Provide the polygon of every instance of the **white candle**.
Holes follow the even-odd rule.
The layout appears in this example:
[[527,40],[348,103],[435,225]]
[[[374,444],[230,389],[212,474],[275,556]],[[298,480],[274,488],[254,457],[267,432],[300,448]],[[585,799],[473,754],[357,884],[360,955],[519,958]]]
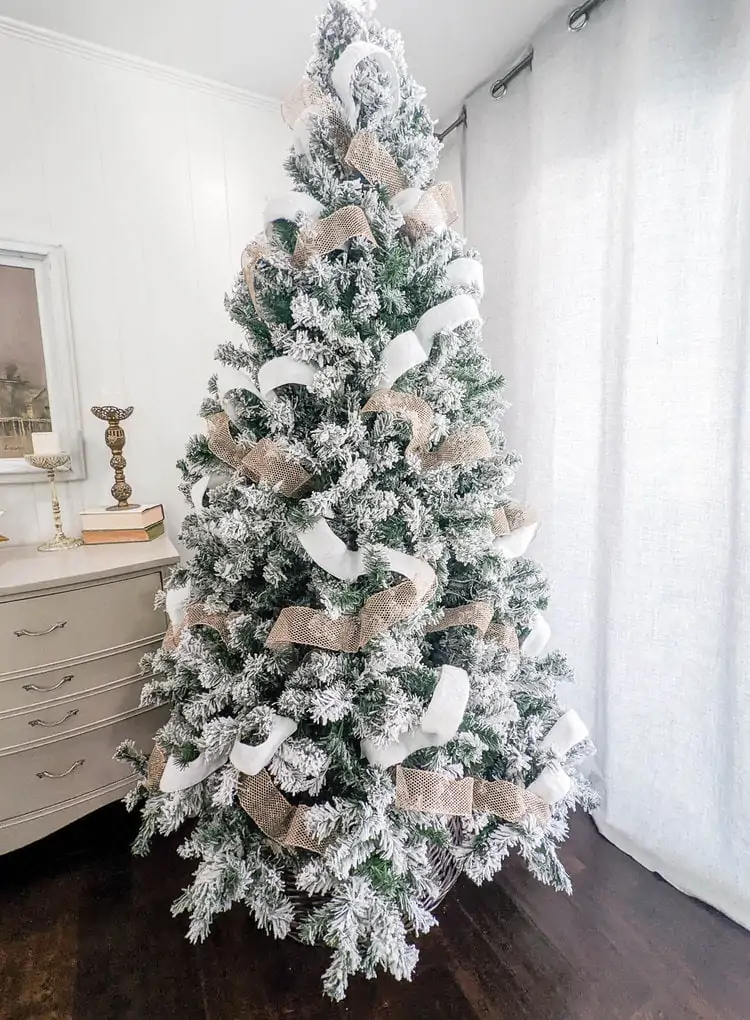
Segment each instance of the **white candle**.
[[32,432],[33,453],[36,455],[52,455],[60,453],[61,449],[58,435],[54,432]]

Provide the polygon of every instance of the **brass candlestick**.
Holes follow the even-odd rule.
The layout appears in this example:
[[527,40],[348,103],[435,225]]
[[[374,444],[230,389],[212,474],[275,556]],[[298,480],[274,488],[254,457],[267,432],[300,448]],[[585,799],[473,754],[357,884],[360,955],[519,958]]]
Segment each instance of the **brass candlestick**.
[[39,455],[34,454],[26,455],[24,459],[33,467],[46,470],[50,485],[55,534],[53,538],[38,546],[39,551],[52,551],[67,550],[83,545],[83,540],[79,538],[70,538],[64,534],[61,519],[61,510],[56,488],[55,473],[56,469],[70,467],[70,454],[61,452],[62,453]]
[[91,408],[91,412],[99,419],[107,422],[107,428],[105,432],[105,442],[112,452],[110,464],[115,474],[115,482],[110,491],[117,502],[106,510],[131,509],[140,505],[128,502],[132,492],[132,487],[125,481],[124,469],[127,463],[122,453],[126,440],[125,433],[120,423],[130,417],[134,410],[133,406],[123,409],[112,406],[96,406]]

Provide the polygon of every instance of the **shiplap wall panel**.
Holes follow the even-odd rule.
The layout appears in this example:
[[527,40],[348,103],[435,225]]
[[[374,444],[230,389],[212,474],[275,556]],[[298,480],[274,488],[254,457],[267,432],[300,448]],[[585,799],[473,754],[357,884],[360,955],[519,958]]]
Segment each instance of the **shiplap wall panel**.
[[[196,423],[216,344],[239,335],[224,312],[223,299],[237,272],[242,248],[262,227],[262,209],[269,196],[290,187],[282,166],[290,138],[275,105],[169,72],[164,74],[90,48],[20,33],[0,21],[0,127],[0,236],[65,246],[88,473],[86,481],[60,484],[64,516],[72,534],[79,508],[108,501],[112,474],[102,424],[89,413],[90,406],[112,397],[134,404],[135,412],[127,427],[127,475],[139,500],[164,502],[170,533],[175,537],[187,507],[176,487],[179,478],[175,463]],[[0,507],[6,510],[0,530],[16,544],[40,541],[52,528],[46,484],[0,484]]]

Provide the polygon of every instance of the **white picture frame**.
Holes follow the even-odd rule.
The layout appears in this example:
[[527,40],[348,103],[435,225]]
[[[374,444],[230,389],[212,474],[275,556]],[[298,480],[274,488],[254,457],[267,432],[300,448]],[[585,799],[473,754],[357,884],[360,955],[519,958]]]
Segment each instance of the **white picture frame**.
[[[85,478],[85,467],[81,412],[78,394],[73,337],[69,303],[65,258],[63,246],[22,242],[0,239],[0,267],[12,267],[33,271],[46,381],[46,392],[51,428],[59,437],[61,449],[71,455],[71,470],[59,473],[60,481]],[[0,483],[27,483],[39,480],[42,473],[28,465],[22,456],[0,456]],[[0,414],[0,430],[16,427]],[[1,382],[9,383],[7,370],[0,364]],[[25,422],[18,427],[25,428]]]

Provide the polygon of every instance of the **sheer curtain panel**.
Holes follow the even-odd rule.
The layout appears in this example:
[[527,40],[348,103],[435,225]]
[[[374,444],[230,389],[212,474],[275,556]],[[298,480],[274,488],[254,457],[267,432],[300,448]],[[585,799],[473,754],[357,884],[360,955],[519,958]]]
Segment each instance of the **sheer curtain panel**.
[[750,4],[745,0],[607,0],[580,33],[568,33],[564,17],[555,18],[536,38],[533,71],[516,79],[500,101],[483,88],[469,100],[465,161],[466,232],[485,258],[487,339],[495,367],[509,378],[508,441],[524,455],[519,489],[540,512],[544,523],[532,553],[548,567],[554,586],[549,620],[578,672],[567,698],[592,726],[603,801],[597,820],[601,831],[616,844],[675,884],[750,927],[750,427],[748,423],[748,303],[750,284]]

